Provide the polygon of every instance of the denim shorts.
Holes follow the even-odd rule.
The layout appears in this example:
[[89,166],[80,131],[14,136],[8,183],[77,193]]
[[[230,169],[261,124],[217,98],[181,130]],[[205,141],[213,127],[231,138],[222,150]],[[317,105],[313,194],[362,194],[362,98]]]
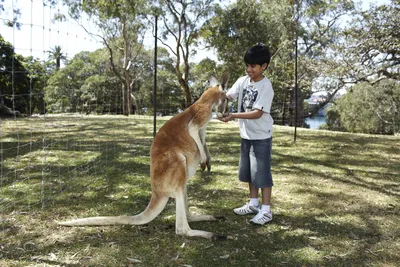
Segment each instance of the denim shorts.
[[271,160],[272,140],[272,136],[271,138],[259,140],[250,140],[242,139],[241,144],[241,149],[239,167],[239,181],[251,183],[257,188],[273,187],[271,171]]

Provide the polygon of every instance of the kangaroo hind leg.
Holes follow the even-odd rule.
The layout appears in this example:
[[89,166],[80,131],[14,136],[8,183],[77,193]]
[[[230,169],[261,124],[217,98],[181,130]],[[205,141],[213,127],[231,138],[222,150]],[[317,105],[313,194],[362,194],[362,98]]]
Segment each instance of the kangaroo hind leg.
[[186,206],[186,199],[185,201],[186,196],[184,188],[178,192],[176,192],[176,233],[177,235],[181,235],[193,237],[201,237],[212,240],[217,238],[216,234],[210,232],[198,230],[192,230],[189,225],[188,222],[187,215],[188,217]]
[[219,220],[219,217],[216,217],[212,215],[197,215],[193,214],[189,211],[187,193],[187,186],[185,186],[185,204],[186,214],[188,222],[205,221],[214,221]]

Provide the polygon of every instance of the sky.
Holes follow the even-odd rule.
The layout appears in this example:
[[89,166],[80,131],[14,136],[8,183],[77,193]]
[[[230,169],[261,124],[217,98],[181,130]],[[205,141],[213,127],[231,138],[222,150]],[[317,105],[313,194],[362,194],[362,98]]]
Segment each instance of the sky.
[[[67,57],[70,58],[81,51],[93,51],[102,47],[101,42],[90,37],[77,22],[70,18],[63,22],[52,22],[54,15],[59,12],[66,14],[68,9],[60,4],[55,9],[48,6],[44,6],[42,1],[38,0],[5,0],[4,6],[5,10],[0,16],[0,32],[7,41],[13,44],[17,53],[26,56],[33,56],[42,59],[47,59],[49,50],[57,45],[61,46]],[[18,20],[22,25],[20,30],[5,26],[4,21],[8,19],[12,20],[14,15],[12,10],[19,7],[21,15]],[[85,18],[80,21],[86,27],[93,30],[96,28],[92,25]]]
[[[103,48],[102,42],[91,37],[77,22],[70,18],[63,22],[52,22],[54,15],[59,12],[67,15],[67,8],[60,3],[55,7],[44,6],[42,0],[5,0],[4,5],[4,12],[0,12],[0,33],[8,42],[12,43],[15,49],[16,53],[26,56],[32,56],[43,60],[48,58],[48,52],[57,45],[61,46],[64,53],[69,59],[81,51],[94,51],[99,48]],[[5,26],[4,23],[14,17],[13,10],[18,8],[21,10],[21,15],[18,20],[22,25],[20,30]],[[197,62],[206,57],[214,59],[217,58],[212,51],[202,50],[198,50],[198,54],[192,60]],[[90,31],[97,32],[96,28],[86,16],[79,21]],[[391,0],[363,0],[362,4],[364,8],[368,8],[371,3],[378,4],[388,3]],[[154,40],[150,31],[146,36],[145,45],[148,48],[153,48]]]

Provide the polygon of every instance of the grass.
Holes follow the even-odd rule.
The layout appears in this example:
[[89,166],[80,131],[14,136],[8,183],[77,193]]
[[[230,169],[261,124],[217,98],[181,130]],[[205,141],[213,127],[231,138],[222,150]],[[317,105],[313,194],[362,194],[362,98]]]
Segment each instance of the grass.
[[[207,139],[212,157],[212,172],[197,173],[189,182],[189,204],[192,212],[223,215],[227,221],[190,224],[194,228],[232,236],[232,240],[212,242],[204,239],[175,236],[174,222],[175,207],[172,199],[160,216],[146,226],[86,227],[67,228],[58,226],[56,222],[82,216],[136,214],[144,209],[150,197],[149,170],[149,151],[152,139],[153,122],[151,117],[75,116],[71,115],[1,121],[1,149],[2,153],[0,191],[0,266],[396,266],[400,260],[400,202],[400,137],[365,135],[298,129],[297,142],[293,143],[293,128],[276,126],[274,130],[273,149],[273,204],[274,220],[263,228],[248,224],[250,217],[233,215],[232,209],[243,204],[247,199],[247,186],[237,181],[237,171],[240,139],[236,123],[210,122]],[[158,129],[167,119],[158,119]]]

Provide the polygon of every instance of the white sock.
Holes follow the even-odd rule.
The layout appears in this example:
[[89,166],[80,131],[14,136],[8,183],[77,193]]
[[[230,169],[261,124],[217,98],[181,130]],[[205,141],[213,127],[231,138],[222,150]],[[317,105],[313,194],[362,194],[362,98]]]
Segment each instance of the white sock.
[[259,207],[258,206],[259,203],[258,198],[250,198],[250,202],[251,206],[255,207]]
[[262,205],[261,208],[262,211],[265,211],[269,213],[271,212],[270,207],[270,205]]

